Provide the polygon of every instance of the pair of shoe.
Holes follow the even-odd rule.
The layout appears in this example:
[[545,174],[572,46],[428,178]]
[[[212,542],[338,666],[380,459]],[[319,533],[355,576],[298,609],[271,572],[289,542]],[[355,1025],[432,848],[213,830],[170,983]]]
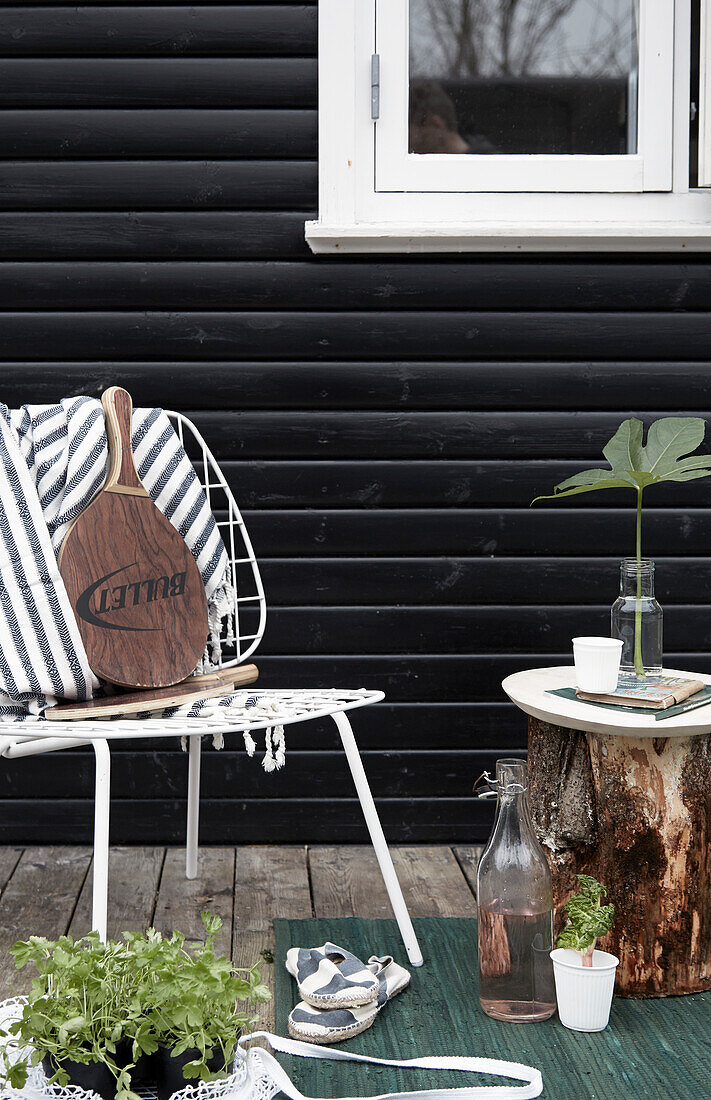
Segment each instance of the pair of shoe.
[[302,1000],[288,1016],[289,1035],[316,1044],[329,1044],[339,1042],[358,1034],[370,1027],[378,1013],[391,998],[406,988],[410,980],[409,972],[394,962],[392,956],[371,956],[366,965],[349,952],[330,942],[313,949],[293,948],[287,952],[286,969],[296,979]]

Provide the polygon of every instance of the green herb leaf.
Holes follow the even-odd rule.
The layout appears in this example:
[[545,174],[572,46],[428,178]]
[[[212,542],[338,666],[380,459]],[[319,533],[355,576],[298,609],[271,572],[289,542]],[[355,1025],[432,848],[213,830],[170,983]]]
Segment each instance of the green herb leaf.
[[606,894],[605,887],[591,876],[583,874],[577,876],[580,886],[579,891],[570,898],[564,908],[569,922],[556,939],[556,946],[585,952],[593,948],[597,939],[605,935],[611,928],[614,915],[614,905],[601,906],[601,897]]
[[24,1087],[26,1083],[28,1074],[27,1066],[23,1063],[17,1062],[9,1067],[9,1071],[7,1079],[11,1087],[15,1089],[20,1089]]
[[598,901],[606,892],[605,887],[592,877],[586,874],[578,874],[577,876],[580,886],[580,894],[584,899]]

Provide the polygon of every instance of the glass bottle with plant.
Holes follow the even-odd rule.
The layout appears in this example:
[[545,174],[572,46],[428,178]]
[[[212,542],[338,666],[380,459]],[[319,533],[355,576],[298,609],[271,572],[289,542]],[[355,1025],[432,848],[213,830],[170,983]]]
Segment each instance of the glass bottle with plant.
[[574,475],[555,486],[553,494],[535,497],[534,502],[572,496],[601,489],[632,488],[636,494],[636,600],[634,630],[634,669],[638,678],[645,678],[642,641],[643,568],[642,559],[642,507],[644,490],[651,485],[666,482],[685,482],[711,475],[711,455],[691,454],[704,440],[705,421],[698,417],[665,417],[654,422],[649,426],[646,445],[643,441],[644,425],[638,418],[624,420],[602,451],[611,468],[592,468]]
[[593,967],[593,955],[597,939],[607,934],[611,929],[614,915],[614,906],[610,904],[603,906],[600,899],[606,894],[606,888],[591,876],[584,874],[577,874],[580,890],[572,896],[564,907],[569,922],[556,939],[556,947],[572,949],[581,952],[583,967]]

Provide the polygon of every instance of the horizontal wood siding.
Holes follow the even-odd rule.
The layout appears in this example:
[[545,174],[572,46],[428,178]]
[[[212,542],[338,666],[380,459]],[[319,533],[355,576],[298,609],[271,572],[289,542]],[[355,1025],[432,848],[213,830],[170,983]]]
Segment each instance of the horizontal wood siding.
[[[633,548],[632,502],[622,493],[530,509],[532,497],[599,457],[601,447],[622,417],[711,412],[711,267],[707,257],[471,257],[313,258],[304,242],[303,220],[314,216],[317,199],[317,13],[315,3],[101,3],[0,5],[0,397],[11,406],[126,384],[138,404],[169,404],[194,418],[218,456],[244,511],[263,569],[272,614],[258,660],[264,685],[383,687],[388,701],[353,718],[388,836],[401,841],[475,842],[486,838],[493,808],[472,798],[472,782],[499,755],[525,751],[525,720],[502,697],[500,679],[519,668],[567,661],[572,634],[604,631],[617,585],[617,561]],[[289,731],[287,769],[269,776],[232,741],[222,753],[205,752],[202,836],[208,843],[362,841],[366,836],[334,728],[324,722]],[[711,499],[706,481],[650,490],[645,525],[646,550],[656,558],[669,663],[711,672]],[[87,842],[91,835],[92,755],[80,750],[1,765],[0,838],[4,843]],[[116,748],[112,837],[116,843],[179,843],[184,828],[186,762],[177,745]]]

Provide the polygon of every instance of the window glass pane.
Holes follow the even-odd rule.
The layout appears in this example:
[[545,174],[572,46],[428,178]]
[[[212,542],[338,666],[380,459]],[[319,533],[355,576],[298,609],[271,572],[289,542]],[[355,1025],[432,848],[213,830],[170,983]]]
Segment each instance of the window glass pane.
[[694,188],[699,186],[699,113],[701,94],[700,67],[700,59],[701,9],[700,0],[692,0],[691,7],[691,62],[690,83],[689,182],[690,187]]
[[638,44],[637,33],[639,0],[409,0],[410,62],[409,150],[413,153],[540,154],[623,154],[636,152]]

